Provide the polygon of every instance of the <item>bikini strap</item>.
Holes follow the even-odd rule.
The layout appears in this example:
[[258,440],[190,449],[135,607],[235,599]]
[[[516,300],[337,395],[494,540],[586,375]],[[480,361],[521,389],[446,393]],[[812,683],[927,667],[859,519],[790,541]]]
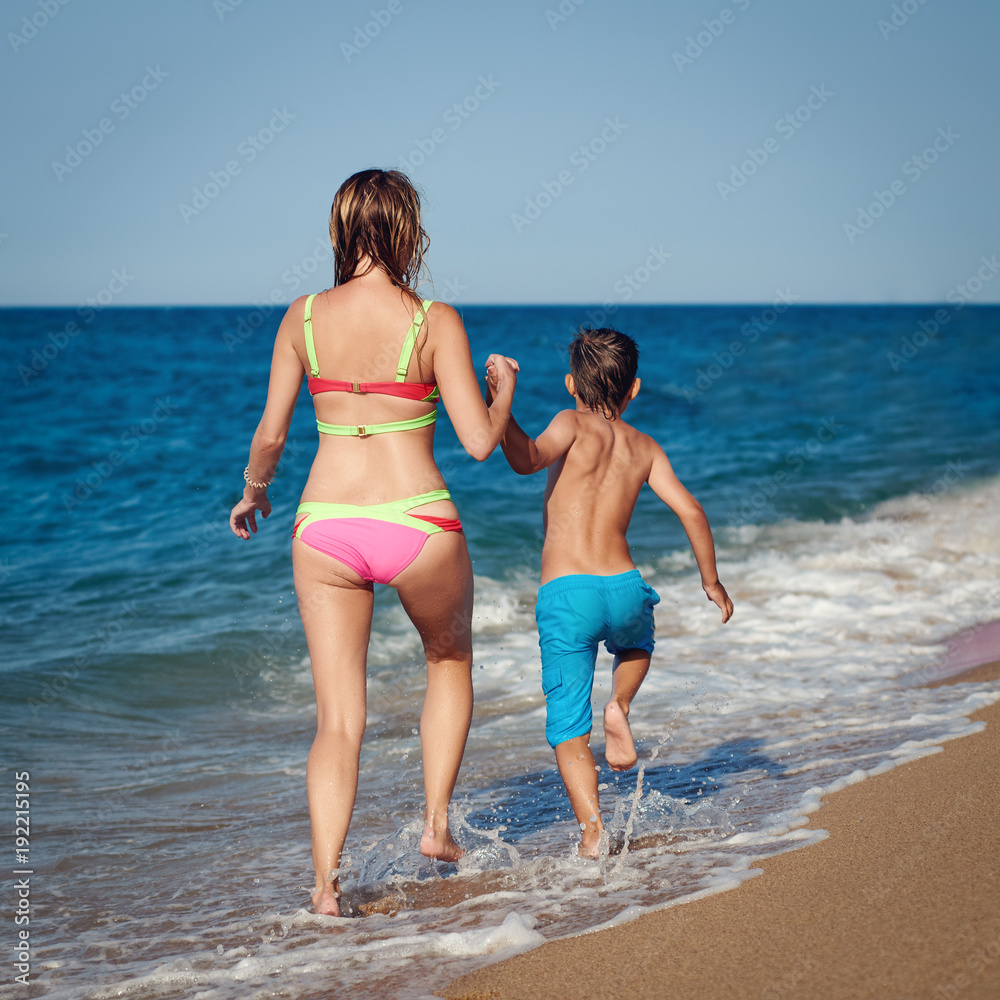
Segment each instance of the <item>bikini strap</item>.
[[311,376],[315,377],[319,375],[319,368],[315,348],[312,325],[312,318],[311,313],[313,300],[315,297],[315,293],[308,296],[305,303],[304,326],[305,340],[307,353],[310,364],[310,372]]
[[337,436],[348,436],[366,438],[374,434],[386,433],[420,428],[435,423],[437,416],[437,410],[435,409],[421,416],[405,420],[376,424],[370,424],[340,425],[327,423],[317,419],[317,427],[320,432]]
[[420,310],[414,318],[403,342],[396,373],[395,382],[403,382],[406,376],[419,329],[433,300],[423,300]]
[[406,511],[424,504],[439,500],[447,500],[451,499],[451,493],[446,489],[439,489],[415,496],[411,497],[398,503],[407,505],[401,508]]

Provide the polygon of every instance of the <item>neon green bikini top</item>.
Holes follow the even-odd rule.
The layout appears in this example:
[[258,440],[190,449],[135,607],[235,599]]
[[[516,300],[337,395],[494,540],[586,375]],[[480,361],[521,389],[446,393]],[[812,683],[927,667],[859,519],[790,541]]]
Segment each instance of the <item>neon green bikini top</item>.
[[[397,366],[395,380],[391,382],[353,382],[321,378],[314,343],[311,312],[314,295],[309,295],[305,305],[304,329],[307,353],[310,364],[309,391],[314,395],[324,392],[339,391],[359,394],[376,393],[423,401],[436,401],[440,395],[435,383],[422,383],[406,382],[405,378],[420,327],[433,300],[423,300],[421,310],[416,314],[404,339]],[[325,423],[317,418],[317,428],[322,433],[344,436],[366,437],[375,434],[407,430],[427,426],[436,421],[437,413],[435,409],[428,413],[412,419],[376,424],[340,425]]]

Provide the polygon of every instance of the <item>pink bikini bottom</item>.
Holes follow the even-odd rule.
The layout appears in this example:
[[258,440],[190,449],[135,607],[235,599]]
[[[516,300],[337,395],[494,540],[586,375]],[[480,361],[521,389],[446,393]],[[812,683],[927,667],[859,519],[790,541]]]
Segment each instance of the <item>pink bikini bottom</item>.
[[293,535],[311,547],[330,556],[347,565],[367,581],[388,584],[416,559],[430,535],[446,531],[462,531],[460,520],[407,513],[413,508],[437,500],[451,498],[447,490],[438,490],[402,500],[368,506],[314,502],[303,503],[299,507]]

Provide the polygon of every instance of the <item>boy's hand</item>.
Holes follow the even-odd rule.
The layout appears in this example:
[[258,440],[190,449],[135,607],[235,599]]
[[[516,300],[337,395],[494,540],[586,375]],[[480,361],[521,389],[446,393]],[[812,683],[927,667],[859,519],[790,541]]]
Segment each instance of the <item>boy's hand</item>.
[[702,586],[705,591],[708,599],[716,604],[723,612],[722,622],[725,623],[731,618],[734,610],[734,606],[723,585],[718,580],[714,584]]

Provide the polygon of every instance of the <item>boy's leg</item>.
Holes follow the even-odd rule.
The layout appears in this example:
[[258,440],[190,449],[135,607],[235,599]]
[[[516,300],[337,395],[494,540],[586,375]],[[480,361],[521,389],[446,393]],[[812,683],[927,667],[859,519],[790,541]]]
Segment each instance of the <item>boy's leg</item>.
[[561,742],[554,749],[560,773],[568,794],[573,811],[581,831],[581,842],[577,851],[581,856],[597,858],[600,837],[603,827],[600,816],[598,797],[598,770],[590,745],[590,733]]
[[637,570],[620,576],[608,598],[612,608],[613,626],[606,642],[606,648],[615,656],[613,679],[613,697],[605,707],[604,714],[606,745],[606,758],[612,770],[628,770],[637,762],[637,756],[628,719],[630,704],[644,679],[649,667],[654,635],[653,608],[660,600],[654,589],[643,581]]
[[606,744],[605,755],[609,766],[616,771],[629,770],[638,760],[628,719],[630,704],[638,691],[648,671],[651,654],[642,649],[620,651],[616,656],[614,665],[612,698],[604,708],[604,724]]
[[602,825],[599,816],[596,763],[589,745],[593,721],[591,698],[598,639],[595,634],[603,616],[603,607],[599,592],[579,585],[568,590],[561,580],[540,587],[536,609],[542,664],[542,685],[546,700],[546,740],[555,751],[557,764],[583,837],[578,853],[596,858]]

